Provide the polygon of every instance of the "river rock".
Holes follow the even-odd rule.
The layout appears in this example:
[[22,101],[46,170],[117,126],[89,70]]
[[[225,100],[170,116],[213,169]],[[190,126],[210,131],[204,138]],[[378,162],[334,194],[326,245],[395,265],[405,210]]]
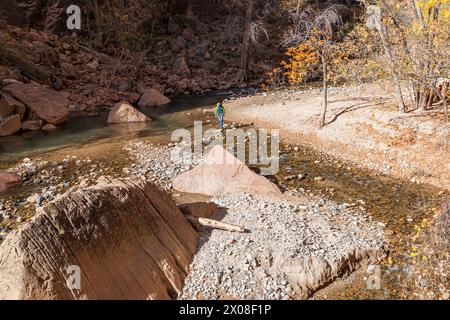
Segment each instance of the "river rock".
[[28,121],[24,121],[21,125],[22,130],[31,131],[35,131],[41,129],[43,122],[42,120],[26,120]]
[[[75,187],[45,206],[37,209],[37,213],[31,221],[8,235],[0,246],[0,299],[56,299],[60,300],[85,299],[168,299],[175,298],[182,288],[187,269],[197,246],[197,234],[168,194],[155,186],[142,180],[100,178],[97,184],[91,187]],[[72,281],[75,277],[79,275],[79,282]]]
[[19,175],[12,173],[6,171],[0,170],[0,194],[7,193],[11,191],[12,191],[18,187],[20,187],[22,183],[22,179]]
[[66,121],[69,115],[69,111],[68,107],[69,103],[67,97],[60,93],[35,83],[26,84],[18,82],[16,83],[12,83],[3,88],[7,92],[24,104],[35,114],[41,119],[49,123],[56,125],[60,124]]
[[0,100],[0,118],[5,118],[11,115],[18,114],[22,120],[25,113],[26,108],[25,107],[22,103],[13,98],[7,94],[2,94]]
[[205,160],[195,168],[176,177],[173,182],[173,188],[181,192],[202,194],[210,196],[215,196],[230,193],[243,192],[278,195],[282,195],[278,187],[264,177],[257,174],[251,170],[242,162],[220,146],[214,146],[211,150]]
[[143,122],[152,121],[146,115],[139,111],[127,102],[123,101],[116,104],[111,110],[108,117],[107,123],[111,124],[118,123],[128,123]]
[[171,102],[171,100],[165,96],[155,89],[150,89],[145,91],[144,91],[138,103],[139,106],[144,107],[151,107],[165,105]]
[[4,119],[4,120],[0,122],[0,136],[6,136],[11,135],[15,133],[20,130],[21,126],[20,120],[20,116],[16,114],[8,117]]

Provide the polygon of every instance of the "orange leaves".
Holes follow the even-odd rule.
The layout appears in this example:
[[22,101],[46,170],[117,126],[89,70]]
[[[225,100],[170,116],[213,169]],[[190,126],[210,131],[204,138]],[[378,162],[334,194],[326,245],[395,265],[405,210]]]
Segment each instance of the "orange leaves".
[[309,43],[305,43],[297,46],[289,48],[286,53],[287,61],[282,61],[281,64],[285,71],[285,75],[289,84],[298,84],[304,81],[313,69],[317,66],[320,61],[319,57],[315,49]]

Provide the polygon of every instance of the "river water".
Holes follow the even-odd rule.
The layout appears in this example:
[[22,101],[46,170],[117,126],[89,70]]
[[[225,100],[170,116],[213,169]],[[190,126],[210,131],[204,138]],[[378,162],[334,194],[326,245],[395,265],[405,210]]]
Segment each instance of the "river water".
[[66,123],[58,127],[57,131],[49,132],[36,131],[24,133],[6,137],[0,137],[0,162],[13,162],[22,158],[68,147],[82,146],[93,142],[127,139],[134,137],[157,137],[164,136],[175,129],[193,126],[193,120],[188,111],[194,107],[211,106],[229,96],[232,92],[223,92],[193,97],[175,97],[170,105],[162,108],[146,108],[142,111],[154,121],[147,123],[121,124],[109,125],[105,124],[109,113],[103,111],[97,116],[90,117],[81,115],[72,115]]
[[[363,207],[375,220],[385,223],[394,234],[390,238],[391,251],[389,264],[384,264],[385,271],[395,269],[403,270],[408,265],[407,240],[415,225],[439,206],[444,198],[448,198],[449,194],[433,186],[420,186],[409,181],[383,175],[349,165],[300,145],[297,151],[292,146],[284,145],[281,148],[280,173],[270,178],[283,189],[301,190],[305,193],[326,197],[340,203],[347,203]],[[205,128],[216,126],[214,116],[205,110],[213,107],[215,103],[228,97],[231,93],[215,94],[192,97],[176,97],[168,107],[142,110],[154,120],[150,123],[138,124],[106,125],[107,112],[94,117],[71,117],[69,121],[52,133],[32,132],[0,138],[0,168],[7,168],[25,157],[47,157],[53,153],[76,149],[82,151],[93,144],[100,147],[116,144],[111,153],[102,156],[113,161],[116,154],[128,140],[139,138],[152,143],[169,143],[172,130],[179,128],[192,128],[195,120],[203,121]],[[403,273],[391,275],[384,277],[383,290],[367,290],[360,281],[334,294],[331,298],[343,298],[347,299],[370,298],[384,299],[391,298],[402,298],[405,290],[401,285],[402,277],[408,276]],[[306,178],[302,180],[296,179],[285,180],[287,176],[305,174]],[[319,182],[313,180],[317,175],[325,179]]]

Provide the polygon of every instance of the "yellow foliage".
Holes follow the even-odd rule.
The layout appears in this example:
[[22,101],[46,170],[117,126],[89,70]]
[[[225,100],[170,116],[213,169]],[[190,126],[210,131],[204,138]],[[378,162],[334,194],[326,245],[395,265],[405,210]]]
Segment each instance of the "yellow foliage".
[[289,84],[298,84],[304,81],[311,71],[320,61],[319,57],[315,49],[311,45],[310,43],[304,43],[294,47],[289,48],[286,53],[287,61],[282,61],[281,64],[285,71],[285,75]]

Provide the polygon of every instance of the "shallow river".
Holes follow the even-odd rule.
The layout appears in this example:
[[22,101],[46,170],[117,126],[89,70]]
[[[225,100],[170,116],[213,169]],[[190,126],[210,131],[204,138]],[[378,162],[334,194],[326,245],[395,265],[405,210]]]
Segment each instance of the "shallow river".
[[[357,281],[332,294],[330,298],[400,298],[406,289],[401,287],[402,279],[406,275],[402,268],[409,264],[405,240],[412,232],[413,226],[432,213],[433,208],[438,208],[443,198],[450,196],[436,187],[419,185],[396,178],[377,174],[371,171],[356,168],[302,146],[295,152],[291,146],[283,145],[281,149],[280,171],[275,177],[269,177],[283,189],[294,189],[329,198],[338,202],[359,205],[378,221],[385,223],[394,234],[390,236],[391,248],[391,261],[383,266],[383,289],[374,291],[366,289],[362,281]],[[0,168],[7,168],[25,157],[48,157],[56,152],[69,152],[75,149],[81,152],[89,147],[98,146],[100,151],[105,146],[114,145],[109,153],[99,154],[103,161],[118,161],[117,155],[126,141],[137,138],[154,143],[169,143],[172,130],[179,128],[192,128],[194,120],[202,120],[205,128],[216,125],[213,115],[205,110],[210,108],[217,102],[227,97],[227,93],[203,96],[175,98],[169,107],[142,110],[154,120],[144,124],[106,125],[107,112],[95,117],[73,117],[53,133],[32,132],[8,137],[0,138]],[[306,178],[302,180],[294,179],[284,181],[287,176],[305,174]],[[322,182],[313,181],[316,176],[324,177]]]

